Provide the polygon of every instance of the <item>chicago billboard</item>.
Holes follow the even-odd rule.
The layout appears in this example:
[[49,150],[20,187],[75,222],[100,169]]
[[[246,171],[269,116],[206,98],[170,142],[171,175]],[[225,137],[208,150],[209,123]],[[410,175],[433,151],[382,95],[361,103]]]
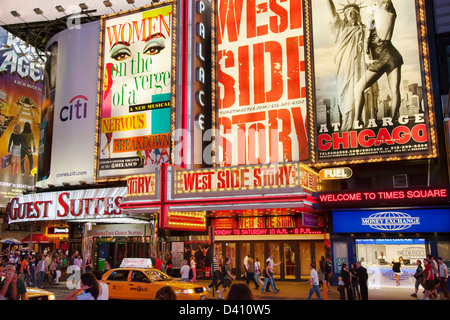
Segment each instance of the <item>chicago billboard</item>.
[[437,156],[436,148],[429,68],[425,28],[421,28],[425,18],[423,5],[414,0],[380,1],[353,1],[341,2],[330,0],[311,0],[314,62],[315,107],[316,161],[320,163],[347,162],[355,162],[370,158],[379,161],[388,159],[393,160]]
[[218,163],[223,166],[285,162],[304,160],[309,160],[309,150],[307,132],[308,113],[306,99],[305,53],[303,7],[303,0],[291,0],[283,2],[268,1],[218,0],[217,34],[218,92],[218,122],[219,142]]

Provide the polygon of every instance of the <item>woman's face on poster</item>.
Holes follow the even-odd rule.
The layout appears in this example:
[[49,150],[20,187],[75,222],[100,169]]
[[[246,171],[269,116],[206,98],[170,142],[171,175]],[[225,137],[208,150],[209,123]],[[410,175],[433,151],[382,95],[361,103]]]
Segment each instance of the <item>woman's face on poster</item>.
[[[132,44],[121,42],[114,44],[111,48],[109,54],[110,58],[118,62],[124,61],[136,56],[137,58],[137,53],[140,53],[144,55],[151,56],[152,58],[157,56],[165,49],[166,45],[166,39],[164,35],[160,33],[150,35],[145,41],[136,42]],[[142,58],[146,57],[141,55]]]

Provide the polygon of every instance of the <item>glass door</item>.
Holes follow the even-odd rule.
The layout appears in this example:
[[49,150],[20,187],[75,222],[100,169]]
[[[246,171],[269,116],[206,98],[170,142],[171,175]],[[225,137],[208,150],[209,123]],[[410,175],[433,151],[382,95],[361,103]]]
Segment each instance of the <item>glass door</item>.
[[[281,255],[280,244],[276,242],[269,242],[268,245],[268,256],[272,255],[273,260],[274,264],[276,264],[280,262],[282,257]],[[274,279],[280,279],[281,277],[281,269],[279,264],[274,267],[274,271],[273,275]],[[263,264],[262,262],[261,265],[265,267],[265,259]]]
[[284,242],[283,246],[283,262],[285,262],[281,265],[284,266],[284,279],[289,280],[295,280],[296,278],[296,269],[297,269],[295,249],[295,243]]
[[308,242],[300,242],[300,261],[301,275],[301,279],[309,279],[310,273],[309,266],[312,262],[311,257],[311,244]]

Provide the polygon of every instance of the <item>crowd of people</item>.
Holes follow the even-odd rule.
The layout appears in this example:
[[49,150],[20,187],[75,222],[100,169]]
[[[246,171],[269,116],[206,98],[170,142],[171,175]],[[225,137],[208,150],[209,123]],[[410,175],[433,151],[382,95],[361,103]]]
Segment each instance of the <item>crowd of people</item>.
[[[0,255],[0,278],[5,278],[0,283],[0,300],[15,299],[25,299],[26,287],[38,288],[42,289],[44,284],[55,285],[59,284],[61,280],[66,279],[74,270],[80,270],[81,276],[81,288],[74,291],[72,296],[67,298],[85,299],[91,297],[97,300],[105,300],[108,296],[108,292],[106,284],[101,283],[102,272],[96,271],[92,273],[92,264],[89,258],[83,265],[83,259],[77,250],[70,255],[59,250],[51,252],[45,250],[37,253],[25,247],[25,249],[9,251],[5,249]],[[87,285],[91,288],[94,286],[98,289],[88,289]],[[79,292],[86,292],[91,294],[81,294]],[[91,280],[94,276],[95,280]]]
[[[417,267],[414,275],[415,281],[415,290],[411,297],[418,297],[420,286],[422,286],[424,295],[420,300],[430,300],[430,298],[441,299],[440,295],[437,291],[441,290],[448,301],[449,293],[447,286],[448,276],[448,268],[441,257],[436,258],[432,255],[428,255],[427,259],[423,259],[423,266],[421,260],[416,261]],[[345,262],[342,266],[340,275],[341,277],[338,288],[341,300],[361,300],[368,300],[367,282],[368,278],[367,270],[361,265],[361,261],[355,264],[351,264],[350,270]],[[398,260],[393,259],[390,265],[395,276],[396,286],[400,285],[401,266],[403,260],[400,256]]]
[[440,294],[438,293],[439,287],[445,295],[445,299],[449,300],[449,292],[447,287],[448,273],[448,269],[446,265],[443,261],[442,257],[438,257],[436,260],[434,256],[429,255],[427,259],[423,259],[423,268],[422,266],[422,262],[419,260],[416,261],[417,267],[416,271],[414,275],[415,279],[415,292],[411,296],[416,298],[421,285],[424,289],[423,291],[424,297],[420,300],[429,300],[432,296],[438,300],[440,299]]

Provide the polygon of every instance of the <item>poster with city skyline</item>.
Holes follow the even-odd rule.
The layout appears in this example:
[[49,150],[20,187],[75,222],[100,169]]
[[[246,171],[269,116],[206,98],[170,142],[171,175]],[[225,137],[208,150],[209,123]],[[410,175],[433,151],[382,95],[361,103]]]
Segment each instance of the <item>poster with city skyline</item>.
[[430,116],[429,100],[423,75],[422,54],[422,43],[419,31],[419,10],[423,9],[412,0],[377,1],[367,0],[347,0],[342,2],[330,0],[315,0],[312,4],[312,19],[315,86],[315,126],[317,158],[317,163],[349,162],[360,161],[364,159],[402,159],[408,157],[430,157],[435,153],[433,120]]

